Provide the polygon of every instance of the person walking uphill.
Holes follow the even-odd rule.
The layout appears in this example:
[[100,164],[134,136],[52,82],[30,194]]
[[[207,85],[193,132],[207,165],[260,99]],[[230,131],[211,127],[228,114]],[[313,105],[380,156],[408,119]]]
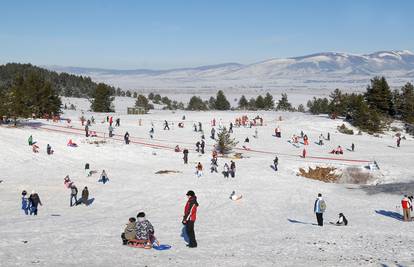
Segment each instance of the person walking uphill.
[[194,224],[196,220],[196,217],[197,209],[199,205],[197,201],[197,198],[194,192],[194,191],[191,190],[187,192],[187,194],[188,200],[185,206],[183,219],[182,222],[186,227],[186,231],[189,238],[189,242],[188,247],[193,248],[197,247],[197,244],[195,236],[194,228]]
[[323,198],[321,193],[319,193],[317,199],[315,200],[314,207],[314,211],[315,213],[317,218],[317,222],[319,226],[323,226],[323,213],[325,212],[326,208],[326,204]]
[[186,147],[183,151],[183,156],[184,164],[188,164],[188,154],[189,152],[187,148]]
[[87,206],[88,205],[89,193],[87,186],[85,186],[82,192],[82,203]]
[[403,217],[404,221],[411,221],[410,209],[411,207],[410,201],[406,194],[404,197],[401,202],[403,211]]
[[42,205],[39,195],[34,191],[32,191],[31,195],[29,197],[30,211],[30,215],[32,215],[37,216],[38,208],[39,203],[41,205]]

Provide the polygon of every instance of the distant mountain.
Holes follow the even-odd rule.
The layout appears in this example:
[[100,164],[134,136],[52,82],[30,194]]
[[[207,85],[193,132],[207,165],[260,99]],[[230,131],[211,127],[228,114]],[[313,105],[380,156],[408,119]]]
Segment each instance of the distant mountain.
[[186,68],[163,70],[138,69],[134,70],[121,70],[51,66],[45,66],[51,70],[89,76],[96,80],[101,81],[128,89],[151,88],[184,88],[227,87],[288,87],[292,88],[299,87],[325,88],[330,87],[342,86],[359,87],[368,82],[371,77],[378,75],[383,75],[398,84],[411,80],[414,75],[414,53],[407,50],[400,51],[381,51],[366,55],[332,52],[327,52],[283,59],[272,59],[246,65],[235,63],[229,63],[191,68]]

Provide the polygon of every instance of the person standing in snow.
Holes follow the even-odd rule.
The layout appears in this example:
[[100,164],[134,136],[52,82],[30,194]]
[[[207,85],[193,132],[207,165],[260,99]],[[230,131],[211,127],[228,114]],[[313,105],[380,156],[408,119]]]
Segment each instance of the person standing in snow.
[[191,248],[195,248],[197,247],[197,243],[194,230],[194,226],[196,219],[196,217],[197,209],[199,205],[197,201],[197,198],[194,192],[195,191],[189,190],[186,195],[188,198],[188,200],[185,206],[184,210],[184,214],[182,222],[186,227],[186,231],[189,238],[189,243],[187,246]]
[[116,125],[114,126],[119,127],[120,125],[120,118],[117,118],[116,121]]
[[40,200],[39,195],[34,191],[32,191],[31,195],[29,197],[30,211],[30,215],[32,215],[37,216],[38,208],[39,203],[41,206],[42,204]]
[[150,138],[153,139],[154,132],[154,128],[152,126],[149,132]]
[[218,168],[217,170],[218,166],[217,159],[218,158],[214,157],[211,159],[211,173],[215,172],[218,173]]
[[327,140],[330,141],[330,133],[328,131],[327,136]]
[[199,122],[198,123],[199,128],[198,131],[202,132],[202,124],[203,123]]
[[214,141],[215,137],[215,128],[212,128],[211,131],[211,139],[213,139]]
[[89,137],[89,126],[90,125],[86,124],[85,129],[85,136],[88,137]]
[[[77,201],[77,197],[78,189],[77,188],[73,183],[70,188],[71,189],[70,202],[70,206],[73,207],[71,206],[77,205],[78,199]],[[75,200],[73,204],[73,199]]]
[[87,163],[85,165],[85,173],[87,177],[91,176],[90,165],[91,164]]
[[233,133],[233,124],[234,123],[230,122],[229,129],[229,133]]
[[109,179],[104,169],[101,174],[100,179],[99,178],[98,182],[102,182],[104,184],[109,181]]
[[200,143],[201,142],[197,141],[196,146],[196,152],[200,152]]
[[52,155],[54,152],[51,147],[50,144],[47,144],[47,153],[48,155]]
[[399,135],[397,138],[397,147],[400,147],[401,138]]
[[319,193],[317,198],[314,203],[314,211],[316,215],[318,226],[323,226],[323,213],[325,212],[326,208],[326,204],[323,198],[321,193]]
[[409,197],[408,199],[407,195],[404,195],[404,197],[401,202],[402,207],[403,211],[403,217],[404,221],[411,221],[411,217],[410,212],[411,207]]
[[324,135],[320,134],[319,139],[319,145],[322,146],[323,144],[323,136]]
[[88,205],[89,193],[87,186],[85,186],[82,192],[82,203],[87,206]]
[[201,149],[201,153],[204,154],[205,150],[204,151],[205,147],[205,142],[206,141],[202,140],[200,145]]
[[124,136],[125,145],[126,143],[128,145],[130,143],[129,136],[130,136],[128,132],[126,132]]
[[227,163],[225,163],[223,167],[223,172],[224,178],[228,178],[229,176],[229,167]]
[[169,125],[167,120],[165,120],[164,123],[164,130],[170,130]]
[[202,165],[199,161],[196,167],[196,175],[198,178],[202,176],[203,165],[202,167]]
[[33,143],[33,138],[31,134],[28,139],[28,145],[31,146],[35,143]]
[[187,148],[186,147],[183,151],[183,156],[184,164],[188,164],[188,154],[189,152]]
[[274,166],[274,170],[277,171],[278,171],[278,158],[276,155],[274,161],[273,159]]
[[25,213],[27,216],[29,213],[29,205],[30,207],[29,198],[27,196],[27,192],[28,191],[24,190],[22,192],[22,200],[21,198],[22,202],[21,201],[22,205],[22,209]]
[[351,149],[353,153],[354,152],[355,146],[353,142],[351,145]]
[[235,174],[236,168],[235,162],[232,160],[231,159],[230,166],[230,174],[232,178],[235,178]]
[[114,129],[111,124],[108,128],[109,135],[110,139],[113,135],[113,131]]

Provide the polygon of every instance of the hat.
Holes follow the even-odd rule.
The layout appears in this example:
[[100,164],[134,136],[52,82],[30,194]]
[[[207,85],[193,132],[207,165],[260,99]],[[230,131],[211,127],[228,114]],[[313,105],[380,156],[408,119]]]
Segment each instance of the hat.
[[137,214],[137,218],[144,217],[145,217],[145,213],[144,212],[140,212]]
[[189,190],[186,195],[189,196],[195,196],[195,195],[194,191],[190,190]]

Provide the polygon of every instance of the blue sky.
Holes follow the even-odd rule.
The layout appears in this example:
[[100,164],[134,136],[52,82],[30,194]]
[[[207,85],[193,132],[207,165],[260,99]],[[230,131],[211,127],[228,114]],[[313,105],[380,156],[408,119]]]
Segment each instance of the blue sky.
[[0,2],[0,63],[13,62],[28,62],[38,65],[57,65],[127,69],[136,68],[162,69],[213,64],[228,62],[251,63],[267,59],[296,56],[325,51],[336,51],[356,53],[368,53],[380,50],[407,49],[414,51],[414,1],[350,0],[303,1],[239,0],[204,0],[182,1],[164,0],[132,1],[78,0],[56,1],[10,0]]

